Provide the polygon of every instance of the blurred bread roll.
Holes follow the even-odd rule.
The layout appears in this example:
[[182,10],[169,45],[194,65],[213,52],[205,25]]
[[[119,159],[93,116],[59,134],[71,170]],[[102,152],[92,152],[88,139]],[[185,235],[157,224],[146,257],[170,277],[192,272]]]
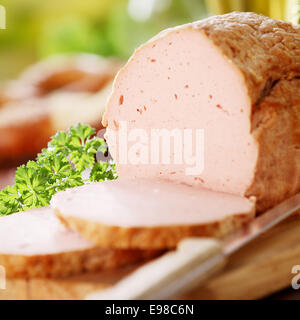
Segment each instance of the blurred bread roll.
[[101,119],[104,111],[106,100],[110,93],[113,79],[115,75],[121,66],[121,62],[113,59],[106,59],[92,54],[80,54],[78,55],[60,55],[49,58],[30,67],[15,81],[6,84],[0,96],[0,134],[0,166],[9,164],[15,165],[32,158],[44,148],[52,135],[59,130],[65,130],[79,122],[90,125],[97,129],[102,128]]

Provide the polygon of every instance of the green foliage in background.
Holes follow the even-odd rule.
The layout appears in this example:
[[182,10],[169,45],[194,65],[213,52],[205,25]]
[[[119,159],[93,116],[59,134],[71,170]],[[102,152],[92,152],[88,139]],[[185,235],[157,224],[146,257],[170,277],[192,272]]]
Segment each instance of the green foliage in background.
[[127,4],[120,6],[111,12],[107,20],[107,38],[113,49],[114,54],[124,58],[128,58],[136,48],[164,29],[196,20],[207,16],[207,12],[203,0],[172,0],[167,10],[154,14],[150,19],[142,22],[134,20],[128,13]]
[[28,65],[44,57],[57,53],[80,52],[87,52],[99,54],[105,56],[115,56],[127,59],[132,54],[134,49],[163,29],[169,27],[202,18],[207,15],[203,0],[160,0],[170,4],[165,10],[156,12],[146,21],[135,21],[128,12],[128,0],[45,0],[41,1],[31,0],[3,0],[1,4],[5,5],[7,13],[7,29],[0,33],[0,80],[16,76]]
[[0,80],[15,76],[29,64],[46,56],[58,53],[77,52],[88,52],[108,56],[118,56],[126,59],[132,54],[134,49],[165,28],[200,19],[210,14],[221,14],[233,11],[251,11],[261,13],[279,19],[287,19],[294,22],[298,22],[300,4],[300,0],[161,0],[156,3],[165,3],[165,8],[154,12],[147,21],[138,21],[132,18],[128,11],[128,0],[45,0],[41,1],[31,0],[2,0],[1,4],[7,8],[7,30],[0,30]]
[[54,22],[50,22],[44,25],[38,44],[38,52],[41,57],[47,56],[58,53],[68,53],[85,52],[101,54],[101,55],[106,56],[114,55],[112,47],[105,37],[105,25],[98,23],[92,23],[89,19],[78,16],[73,16],[71,17],[63,18]]
[[70,17],[70,15],[61,19],[53,21],[43,27],[38,45],[39,52],[41,56],[46,56],[51,54],[69,52],[87,52],[96,53],[105,56],[116,56],[127,59],[132,53],[134,49],[165,28],[188,22],[195,19],[199,19],[206,15],[206,12],[203,0],[172,0],[167,10],[155,14],[148,20],[142,22],[134,20],[128,13],[128,4],[126,0],[108,10],[106,15],[100,19],[93,19],[79,15]]

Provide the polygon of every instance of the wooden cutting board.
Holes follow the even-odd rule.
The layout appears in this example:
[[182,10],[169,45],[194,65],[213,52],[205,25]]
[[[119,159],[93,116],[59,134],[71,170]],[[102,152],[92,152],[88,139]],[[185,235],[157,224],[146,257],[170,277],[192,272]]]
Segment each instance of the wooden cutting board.
[[[207,283],[185,298],[190,299],[256,299],[265,297],[285,288],[291,287],[291,280],[295,275],[291,273],[293,265],[300,265],[300,215],[295,215],[276,227],[242,249],[231,257],[227,266],[221,274],[208,281]],[[86,275],[63,279],[33,279],[29,280],[17,279],[7,279],[6,290],[0,290],[0,299],[82,299],[91,292],[109,287],[134,269],[133,267],[113,272],[103,272],[98,274]]]

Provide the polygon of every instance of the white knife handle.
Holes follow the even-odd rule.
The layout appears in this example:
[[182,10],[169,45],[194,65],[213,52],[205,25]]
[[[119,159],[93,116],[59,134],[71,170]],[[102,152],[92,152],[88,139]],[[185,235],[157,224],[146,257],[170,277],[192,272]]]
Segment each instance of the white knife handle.
[[185,293],[194,289],[200,285],[211,276],[220,270],[225,265],[226,261],[224,254],[222,252],[222,246],[219,240],[203,238],[190,238],[181,242],[178,246],[177,250],[166,254],[159,258],[141,267],[118,283],[112,288],[90,294],[86,299],[91,300],[115,300],[162,299],[176,298],[181,296]]

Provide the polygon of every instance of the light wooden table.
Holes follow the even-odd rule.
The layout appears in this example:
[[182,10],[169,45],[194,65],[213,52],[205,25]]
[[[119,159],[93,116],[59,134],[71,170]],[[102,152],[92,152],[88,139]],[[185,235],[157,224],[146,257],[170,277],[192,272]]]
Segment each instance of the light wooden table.
[[[281,291],[291,286],[291,281],[294,276],[291,272],[292,266],[300,264],[300,215],[295,215],[242,249],[231,257],[227,266],[223,272],[210,280],[204,285],[186,297],[188,299],[249,299],[274,298],[291,299],[300,298],[300,291]],[[116,272],[108,272],[91,275],[85,275],[64,279],[34,279],[30,280],[16,279],[10,279],[7,283],[7,290],[0,290],[0,299],[82,299],[88,294],[111,286],[124,276],[133,270],[133,268],[127,268]],[[278,292],[279,294],[273,295]]]

